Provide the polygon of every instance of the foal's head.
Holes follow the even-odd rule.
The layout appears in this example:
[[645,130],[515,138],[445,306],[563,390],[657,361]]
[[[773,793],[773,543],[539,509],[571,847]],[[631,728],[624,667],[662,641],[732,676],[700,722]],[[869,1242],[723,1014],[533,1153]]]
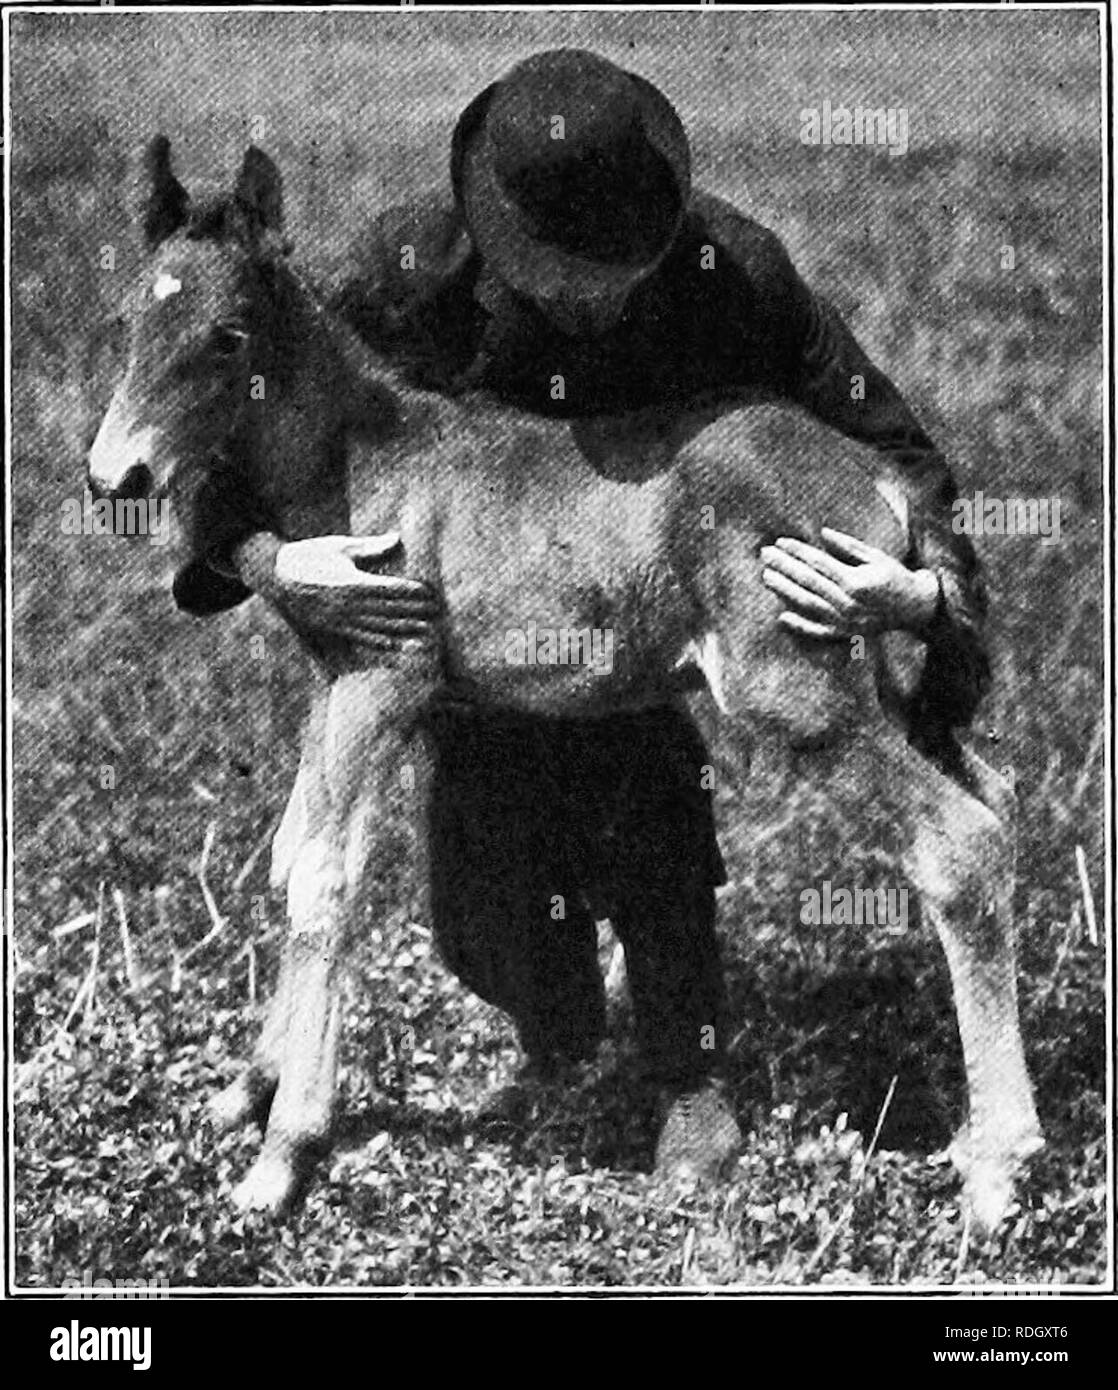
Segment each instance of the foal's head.
[[171,493],[174,500],[191,499],[178,518],[190,531],[194,497],[223,472],[246,489],[244,445],[254,404],[253,381],[270,366],[276,335],[276,284],[284,254],[281,177],[272,159],[253,146],[247,151],[232,193],[193,201],[171,171],[169,141],[161,135],[152,140],[146,155],[147,195],[141,222],[148,256],[124,306],[131,333],[128,366],[89,453],[90,484],[103,495],[134,498]]

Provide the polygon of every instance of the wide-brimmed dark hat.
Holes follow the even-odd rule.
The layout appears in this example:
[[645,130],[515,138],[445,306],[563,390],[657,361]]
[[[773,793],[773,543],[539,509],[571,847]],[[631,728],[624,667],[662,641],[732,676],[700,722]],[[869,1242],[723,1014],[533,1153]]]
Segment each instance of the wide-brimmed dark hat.
[[532,56],[480,94],[463,113],[454,132],[451,165],[452,181],[475,246],[504,280],[525,294],[544,294],[561,286],[610,289],[639,280],[676,238],[690,195],[690,156],[685,130],[671,103],[650,83],[590,52],[561,48]]

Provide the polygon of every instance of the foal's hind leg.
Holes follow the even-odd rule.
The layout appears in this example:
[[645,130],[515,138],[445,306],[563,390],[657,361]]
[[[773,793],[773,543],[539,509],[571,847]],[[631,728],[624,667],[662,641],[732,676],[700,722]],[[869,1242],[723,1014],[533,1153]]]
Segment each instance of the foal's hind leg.
[[882,717],[867,724],[848,744],[813,757],[836,802],[856,807],[872,803],[902,831],[901,866],[920,895],[921,907],[936,927],[949,966],[968,1085],[969,1117],[949,1153],[964,1182],[964,1200],[977,1224],[996,1229],[1012,1204],[1015,1182],[1025,1159],[1043,1144],[1025,1062],[1018,1014],[1012,896],[1014,881],[1014,831],[1011,788],[984,764],[968,762],[967,771],[977,796],[964,789],[908,746],[896,729]]
[[969,1090],[969,1117],[949,1152],[963,1179],[966,1203],[979,1226],[992,1230],[1000,1224],[1013,1201],[1015,1182],[1026,1159],[1044,1144],[1025,1063],[1018,1011],[1012,896],[1014,884],[1014,829],[1009,791],[982,785],[978,800],[890,736],[890,773],[911,795],[911,832],[904,865],[937,929],[950,969]]

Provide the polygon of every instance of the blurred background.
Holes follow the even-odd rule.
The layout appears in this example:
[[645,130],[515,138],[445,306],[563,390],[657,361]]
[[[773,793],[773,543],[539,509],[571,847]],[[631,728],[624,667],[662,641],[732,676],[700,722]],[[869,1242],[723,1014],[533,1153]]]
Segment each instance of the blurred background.
[[[219,1180],[244,1164],[235,1144],[199,1149],[193,1136],[198,1104],[244,1054],[282,921],[266,898],[267,840],[292,779],[306,682],[303,657],[257,603],[198,623],[173,611],[167,553],[142,541],[62,535],[60,505],[81,498],[85,450],[122,367],[119,301],[140,260],[133,230],[133,156],[156,131],[171,137],[178,177],[231,178],[246,145],[257,142],[277,158],[298,258],[315,275],[335,274],[343,247],[363,219],[420,187],[443,182],[456,113],[483,87],[528,53],[559,45],[591,48],[659,84],[692,135],[695,183],[727,197],[783,238],[801,273],[842,311],[948,455],[963,493],[1060,499],[1060,542],[992,536],[978,543],[989,572],[997,683],[972,732],[974,745],[999,766],[1014,770],[1020,799],[1022,998],[1033,1075],[1053,1147],[1008,1254],[1005,1248],[973,1255],[975,1276],[1095,1278],[1102,1258],[1104,953],[1085,932],[1079,846],[1100,913],[1104,905],[1102,214],[1098,13],[1002,7],[988,12],[12,15],[11,20],[13,606],[17,1060],[27,1068],[22,1092],[19,1242],[22,1278],[50,1284],[110,1253],[121,1272],[155,1272],[176,1282],[523,1279],[653,1282],[677,1278],[679,1221],[700,1222],[709,1254],[691,1265],[711,1279],[938,1280],[954,1272],[958,1237],[948,1218],[916,1250],[900,1193],[929,1180],[901,1159],[889,1198],[809,1266],[816,1209],[846,1201],[825,1153],[793,1162],[794,1139],[837,1118],[870,1131],[892,1075],[901,1077],[879,1141],[906,1155],[944,1141],[957,1121],[962,1082],[947,983],[936,944],[920,934],[893,941],[798,925],[800,888],[882,874],[877,845],[847,843],[841,813],[814,803],[810,786],[757,779],[747,789],[726,768],[720,816],[732,883],[723,895],[723,925],[742,1033],[734,1041],[738,1106],[754,1126],[747,1179],[714,1208],[662,1213],[633,1235],[625,1221],[636,1179],[597,1174],[594,1199],[629,1234],[603,1243],[593,1222],[519,1236],[517,1172],[557,1162],[571,1182],[589,1165],[641,1159],[626,1114],[588,1091],[495,1179],[471,1152],[445,1150],[471,1089],[480,1092],[511,1060],[511,1034],[499,1016],[459,992],[431,956],[430,942],[398,913],[372,914],[349,1041],[348,1112],[384,1133],[386,1092],[419,1118],[403,1138],[404,1177],[328,1187],[307,1207],[300,1251],[285,1264],[274,1247],[220,1227]],[[822,105],[906,107],[910,149],[803,146],[800,110]],[[805,1197],[796,1225],[758,1218],[796,1172]],[[212,928],[198,863],[228,923],[188,969],[175,962]],[[434,1212],[453,1208],[457,1230],[491,1232],[476,1248],[439,1236]],[[874,1243],[891,1219],[904,1259]],[[314,1222],[332,1202],[332,1246]],[[423,1219],[400,1204],[419,1191]]]

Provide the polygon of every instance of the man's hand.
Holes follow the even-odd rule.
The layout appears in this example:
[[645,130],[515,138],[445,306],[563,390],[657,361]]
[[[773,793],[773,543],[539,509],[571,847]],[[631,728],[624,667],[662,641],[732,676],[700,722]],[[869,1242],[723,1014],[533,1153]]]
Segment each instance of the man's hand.
[[825,550],[792,538],[782,538],[760,552],[764,562],[763,583],[789,606],[780,616],[781,623],[792,632],[805,637],[827,640],[843,639],[855,634],[871,635],[889,630],[905,630],[921,636],[935,615],[939,597],[939,582],[932,570],[912,571],[886,553],[844,533],[825,528],[821,532]]
[[373,537],[327,536],[285,543],[265,532],[251,536],[236,549],[235,562],[242,581],[277,607],[299,633],[316,646],[329,639],[351,642],[364,652],[399,654],[420,650],[433,639],[440,605],[437,595],[422,581],[367,572],[361,565],[385,559],[401,546],[398,533],[390,532]]

